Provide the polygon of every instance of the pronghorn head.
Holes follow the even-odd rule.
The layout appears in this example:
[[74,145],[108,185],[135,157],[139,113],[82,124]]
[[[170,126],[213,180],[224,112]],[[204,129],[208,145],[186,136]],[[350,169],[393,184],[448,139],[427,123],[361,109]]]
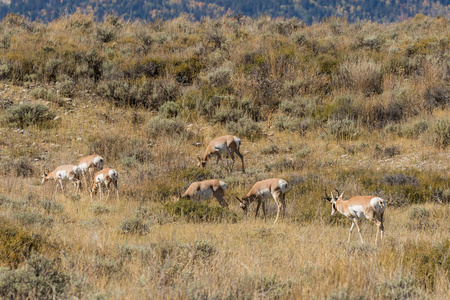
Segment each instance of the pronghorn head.
[[90,193],[91,197],[91,199],[94,194],[95,196],[99,188],[100,187],[98,182],[94,182],[91,189]]
[[209,155],[202,157],[198,156],[197,159],[198,157],[199,162],[197,166],[200,167],[205,168],[207,160],[208,160],[209,156]]
[[48,175],[49,171],[44,171],[42,175],[41,176],[42,179],[41,184],[44,184],[48,179],[49,181]]
[[339,193],[337,189],[335,189],[337,193],[337,194],[336,198],[331,191],[331,197],[328,196],[325,189],[324,193],[325,191],[325,195],[324,199],[330,202],[332,206],[332,210],[331,214],[332,216],[336,214],[337,210],[336,205],[336,201],[342,199],[343,194],[342,192],[340,196],[339,197]]
[[243,210],[246,215],[248,211],[248,207],[253,200],[253,197],[251,196],[247,197],[244,197],[241,199],[237,197],[236,198],[240,203],[239,205],[242,210]]

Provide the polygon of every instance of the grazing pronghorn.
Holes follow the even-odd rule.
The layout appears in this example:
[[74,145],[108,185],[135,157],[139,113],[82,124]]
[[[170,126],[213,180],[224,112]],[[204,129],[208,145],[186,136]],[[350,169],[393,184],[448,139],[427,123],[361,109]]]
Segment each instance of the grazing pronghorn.
[[225,182],[215,179],[211,179],[213,180],[208,180],[196,182],[192,183],[181,197],[184,198],[192,198],[196,200],[204,200],[208,199],[212,196],[214,196],[222,207],[227,207],[228,205],[224,199],[224,194],[228,186]]
[[106,200],[107,199],[109,198],[110,188],[111,184],[113,184],[114,188],[115,188],[117,197],[117,201],[119,201],[119,194],[117,181],[119,176],[118,172],[115,170],[110,168],[106,168],[96,173],[94,177],[94,181],[90,192],[91,200],[92,202],[93,196],[93,195],[97,193],[97,190],[101,189],[100,190],[100,202],[102,198],[103,188],[105,187],[108,191]]
[[104,163],[104,159],[102,156],[95,154],[84,157],[79,160],[78,165],[80,167],[85,184],[87,187],[87,180],[92,180],[95,173],[103,169]]
[[274,199],[277,205],[277,215],[274,224],[276,223],[279,217],[281,210],[283,217],[285,214],[286,205],[285,200],[285,195],[291,188],[285,180],[277,178],[272,178],[255,183],[248,193],[242,199],[236,198],[240,202],[240,206],[247,214],[248,207],[254,200],[258,201],[255,215],[255,219],[257,217],[259,209],[262,203],[263,214],[266,215],[265,206],[265,200],[271,197]]
[[198,165],[204,168],[208,159],[210,159],[211,155],[217,155],[217,164],[221,158],[221,155],[228,154],[232,160],[232,164],[234,167],[234,152],[241,159],[242,165],[242,170],[245,174],[244,162],[242,154],[238,151],[241,145],[241,141],[238,137],[230,135],[219,137],[214,139],[209,143],[205,152],[202,157],[198,156],[199,163]]
[[70,181],[74,184],[76,188],[77,193],[80,189],[81,182],[80,180],[81,170],[78,166],[72,165],[63,165],[58,167],[52,172],[46,171],[48,172],[43,172],[42,179],[42,184],[49,180],[53,180],[56,181],[56,192],[58,189],[58,181],[62,189],[64,192],[64,181]]
[[325,195],[324,199],[328,200],[332,205],[332,210],[331,215],[335,215],[337,211],[349,218],[352,222],[347,243],[349,243],[352,231],[355,224],[356,226],[362,243],[364,243],[361,233],[361,230],[359,224],[359,219],[367,219],[373,222],[377,225],[377,231],[375,241],[375,245],[377,245],[378,234],[381,230],[381,241],[383,237],[384,228],[383,223],[383,215],[386,208],[386,204],[384,200],[375,196],[354,196],[347,200],[342,200],[343,193],[339,195],[339,193],[336,189],[337,195],[335,198],[331,192],[331,197],[328,196],[325,189]]

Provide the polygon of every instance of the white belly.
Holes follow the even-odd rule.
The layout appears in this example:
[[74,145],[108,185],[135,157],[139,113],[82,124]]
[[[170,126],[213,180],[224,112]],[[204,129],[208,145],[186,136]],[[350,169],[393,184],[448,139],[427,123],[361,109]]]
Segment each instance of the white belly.
[[213,194],[213,190],[210,188],[209,188],[205,190],[201,190],[197,191],[197,194],[196,194],[199,199],[204,200],[209,199]]
[[262,189],[264,190],[260,190],[258,193],[258,195],[262,196],[260,197],[264,199],[265,199],[273,197],[272,196],[272,195],[269,189]]
[[85,163],[83,163],[79,165],[79,168],[81,168],[81,170],[86,171],[87,169],[87,164]]
[[363,210],[362,205],[355,205],[350,207],[350,212],[353,217],[356,217],[360,219],[365,219],[365,216]]
[[226,144],[224,143],[216,145],[215,146],[214,148],[220,152],[220,154],[227,154],[229,153],[229,149],[228,149]]
[[104,178],[103,174],[100,174],[96,176],[96,182],[101,183],[102,183],[104,182]]
[[56,172],[56,177],[59,179],[63,180],[67,180],[68,178],[68,174],[66,170],[61,170]]

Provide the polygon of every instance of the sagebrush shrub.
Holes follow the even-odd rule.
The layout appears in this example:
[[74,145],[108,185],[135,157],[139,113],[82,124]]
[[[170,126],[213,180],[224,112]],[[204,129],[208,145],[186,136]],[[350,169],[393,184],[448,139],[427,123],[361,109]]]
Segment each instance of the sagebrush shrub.
[[23,128],[33,125],[43,126],[49,123],[55,116],[48,107],[42,104],[27,103],[11,107],[4,112],[1,119],[3,123],[9,126],[13,126]]
[[366,95],[376,94],[380,94],[383,92],[383,88],[382,84],[383,80],[383,74],[381,70],[381,65],[369,59],[361,59],[354,61],[347,61],[341,64],[338,75],[338,80],[342,85],[347,87],[353,90],[362,92]]
[[181,135],[185,133],[184,123],[178,118],[173,119],[169,119],[157,116],[150,119],[146,126],[148,133],[153,137],[168,135],[172,135],[176,134]]
[[251,140],[253,140],[261,138],[262,134],[262,129],[258,123],[254,121],[250,118],[245,116],[245,117],[240,118],[237,122],[231,122],[226,125],[226,127],[227,131],[232,133],[240,137],[245,137]]

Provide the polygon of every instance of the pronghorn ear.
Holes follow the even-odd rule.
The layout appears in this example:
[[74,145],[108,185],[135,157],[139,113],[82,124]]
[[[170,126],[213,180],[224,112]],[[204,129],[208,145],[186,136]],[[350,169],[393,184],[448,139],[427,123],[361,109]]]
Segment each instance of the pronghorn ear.
[[244,202],[236,196],[236,198],[239,202],[243,204]]
[[343,199],[344,192],[342,192],[340,196],[338,197],[342,199]]

